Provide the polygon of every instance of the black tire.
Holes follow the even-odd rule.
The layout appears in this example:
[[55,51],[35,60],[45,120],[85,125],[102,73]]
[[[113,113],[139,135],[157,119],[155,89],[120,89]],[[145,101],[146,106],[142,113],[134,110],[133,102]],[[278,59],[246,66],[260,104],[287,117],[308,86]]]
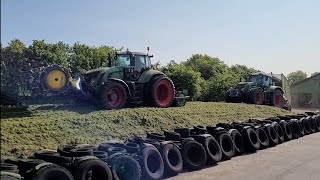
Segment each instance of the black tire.
[[176,128],[175,127],[174,132],[176,132],[180,134],[182,138],[188,138],[190,135],[190,129],[188,128]]
[[77,148],[79,149],[74,149],[70,150],[70,153],[72,157],[76,157],[89,156],[93,156],[93,149],[91,148]]
[[195,132],[195,134],[200,135],[201,134],[205,134],[206,132],[206,128],[203,126],[194,126],[193,128]]
[[49,180],[53,179],[66,180],[72,180],[74,179],[71,173],[66,169],[60,166],[53,164],[47,164],[42,166],[38,169],[34,169],[35,171],[32,177],[33,180]]
[[300,137],[303,137],[305,134],[304,126],[303,125],[303,121],[301,120],[302,118],[301,119],[297,121],[298,125],[299,125],[300,133]]
[[244,128],[242,132],[242,136],[244,140],[245,144],[245,150],[248,152],[254,152],[260,148],[260,142],[258,137],[256,133],[252,128],[248,127],[247,127],[245,128]]
[[1,171],[0,179],[3,180],[20,180],[23,178],[18,174],[10,172]]
[[296,121],[298,120],[292,121],[292,119],[289,123],[289,124],[291,128],[292,134],[292,138],[294,139],[298,139],[300,136],[300,127],[298,122]]
[[19,172],[18,166],[13,164],[7,163],[1,163],[0,170],[3,171],[14,173],[18,174]]
[[263,125],[265,126],[263,127],[268,136],[269,140],[270,147],[271,146],[276,146],[279,142],[278,134],[274,127],[273,127],[269,124],[265,124],[267,125]]
[[222,153],[222,158],[226,160],[227,160],[231,159],[234,155],[235,153],[235,149],[234,144],[232,139],[228,133],[222,133],[220,134],[218,139],[219,143]]
[[317,132],[317,124],[316,120],[312,117],[305,119],[308,120],[310,125],[310,130],[311,132],[309,133],[313,133]]
[[227,130],[234,129],[233,125],[232,125],[228,123],[220,123],[216,124],[217,127],[221,127]]
[[264,104],[264,94],[262,89],[256,89],[250,92],[250,100],[252,104],[255,104],[260,105]]
[[124,147],[128,153],[133,154],[135,154],[139,152],[140,151],[140,147],[139,144],[132,142],[126,142],[125,144],[124,142]]
[[164,131],[165,140],[177,141],[181,141],[181,135],[180,134],[176,132],[172,132],[165,130]]
[[123,144],[122,143],[114,142],[104,142],[106,143],[101,143],[98,147],[98,149],[99,151],[103,151],[107,152],[110,147],[123,147]]
[[271,101],[270,101],[273,107],[274,106],[279,107],[279,108],[283,108],[284,101],[283,97],[283,93],[280,89],[276,89],[272,94],[271,99]]
[[111,161],[112,163],[110,164],[114,180],[140,180],[142,176],[141,171],[141,167],[138,161],[136,160],[131,156],[127,154],[118,154],[114,156]]
[[267,148],[268,148],[270,144],[268,143],[270,143],[269,140],[267,133],[261,128],[257,128],[259,129],[256,129],[256,133],[260,142],[260,149]]
[[279,123],[279,124],[282,128],[284,133],[284,140],[286,141],[290,141],[292,138],[292,131],[290,126],[285,120],[281,120]]
[[93,151],[93,156],[94,156],[102,160],[103,161],[107,162],[108,157],[108,153],[104,151]]
[[238,155],[242,154],[244,152],[245,148],[244,141],[242,136],[238,130],[234,129],[230,129],[228,132],[232,139],[234,143],[235,150],[235,154]]
[[159,150],[162,156],[164,164],[164,174],[167,176],[174,176],[178,174],[182,171],[183,167],[183,162],[181,154],[177,146],[172,143],[164,143],[163,145],[162,143],[160,150]]
[[110,169],[108,165],[103,161],[99,159],[89,159],[80,162],[77,164],[74,170],[74,178],[77,180],[87,180],[89,175],[90,177],[91,175],[90,179],[93,180],[112,180],[112,174]]
[[199,143],[193,140],[188,140],[183,143],[182,147],[181,156],[182,154],[183,163],[184,167],[189,170],[193,171],[194,170],[198,170],[202,169],[205,165],[207,161],[207,155],[205,150],[203,146]]
[[278,144],[279,144],[283,143],[285,138],[284,137],[284,133],[282,128],[277,122],[273,122],[271,125],[276,131],[278,135]]
[[214,137],[208,134],[204,134],[206,135],[202,135],[202,140],[199,141],[203,146],[206,151],[207,157],[207,164],[215,164],[222,160],[222,152],[221,148],[219,144]]
[[317,131],[320,131],[320,115],[318,115],[315,117],[316,127]]
[[142,172],[142,177],[144,177],[146,179],[154,180],[161,179],[163,175],[164,171],[164,164],[161,155],[157,149],[157,148],[150,146],[148,146],[144,148],[139,152],[140,160],[140,164]]
[[[174,84],[170,78],[164,75],[160,75],[152,78],[147,85],[145,91],[146,92],[144,97],[145,97],[144,101],[149,105],[157,107],[161,107],[163,108],[171,106],[174,100],[175,92]],[[161,92],[158,95],[157,92]]]
[[60,154],[54,151],[42,150],[34,152],[34,156],[35,158],[43,160],[49,162],[54,163],[56,164],[65,167],[72,163],[72,158],[70,157],[66,157],[59,155]]
[[58,147],[57,152],[62,156],[68,157],[72,157],[71,154],[71,152],[70,152],[74,147],[75,146],[66,145],[62,145]]
[[19,170],[19,174],[24,177],[25,176],[26,176],[28,172],[29,172],[36,166],[43,163],[45,163],[47,162],[39,159],[26,159],[18,158],[16,159],[9,159],[5,161],[7,163],[14,164],[18,166]]
[[160,142],[156,140],[148,138],[147,138],[143,140],[145,142],[140,146],[144,146],[145,143],[150,144],[157,148],[158,150],[160,147]]
[[165,136],[161,134],[157,133],[147,133],[147,138],[148,138],[156,140],[165,140]]
[[94,151],[98,151],[98,146],[87,144],[80,144],[78,145],[77,145],[73,148],[76,149],[92,149]]
[[120,109],[125,107],[127,103],[128,97],[128,95],[127,90],[124,85],[119,82],[109,82],[111,83],[107,83],[100,88],[99,94],[101,102],[102,108],[105,109],[109,110],[112,109]]
[[116,153],[126,153],[126,149],[121,147],[112,147],[108,148],[107,152],[109,156]]

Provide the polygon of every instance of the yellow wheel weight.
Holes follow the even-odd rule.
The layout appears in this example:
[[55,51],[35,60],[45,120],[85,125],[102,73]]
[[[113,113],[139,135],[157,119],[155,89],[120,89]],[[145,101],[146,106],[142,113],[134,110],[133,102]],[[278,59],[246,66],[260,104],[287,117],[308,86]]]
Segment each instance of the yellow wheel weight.
[[49,89],[54,90],[59,90],[63,88],[67,85],[67,78],[66,73],[60,70],[52,70],[50,71],[49,71],[46,77],[46,83]]

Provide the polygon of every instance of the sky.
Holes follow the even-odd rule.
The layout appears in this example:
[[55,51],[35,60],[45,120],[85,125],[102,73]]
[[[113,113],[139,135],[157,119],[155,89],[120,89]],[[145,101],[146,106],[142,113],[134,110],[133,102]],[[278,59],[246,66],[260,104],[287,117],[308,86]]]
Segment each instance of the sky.
[[194,54],[206,54],[210,56],[217,57],[228,65],[241,64],[266,72],[281,73],[286,75],[292,71],[301,70],[309,74],[320,71],[320,0],[270,0],[266,1],[248,0],[148,0],[37,0],[1,0],[1,44],[6,45],[13,39],[17,38],[23,41],[26,45],[30,45],[33,39],[43,39],[47,42],[53,43],[60,41],[70,44],[78,42],[93,46],[107,45],[119,48],[123,47],[135,51],[146,51],[146,47],[150,46],[150,52],[154,55],[153,62],[159,61],[163,66],[171,60],[178,62],[184,61]]

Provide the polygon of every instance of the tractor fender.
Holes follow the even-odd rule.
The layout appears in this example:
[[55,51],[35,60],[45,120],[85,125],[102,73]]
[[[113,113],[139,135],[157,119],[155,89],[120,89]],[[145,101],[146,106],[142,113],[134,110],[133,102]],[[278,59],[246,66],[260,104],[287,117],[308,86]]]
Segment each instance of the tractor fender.
[[153,77],[156,75],[165,75],[165,74],[159,71],[153,69],[149,69],[151,70],[148,70],[142,73],[138,81],[138,83],[148,83],[151,79]]
[[131,97],[131,92],[129,86],[128,87],[127,83],[125,83],[122,79],[114,78],[108,78],[108,80],[102,83],[102,85],[106,84],[106,83],[111,81],[112,82],[118,82],[122,84],[123,84],[123,85],[127,91],[127,92],[129,96],[127,97]]
[[278,89],[283,93],[284,93],[284,92],[281,87],[277,86],[270,86],[268,90],[266,91],[270,93],[276,92],[274,91]]

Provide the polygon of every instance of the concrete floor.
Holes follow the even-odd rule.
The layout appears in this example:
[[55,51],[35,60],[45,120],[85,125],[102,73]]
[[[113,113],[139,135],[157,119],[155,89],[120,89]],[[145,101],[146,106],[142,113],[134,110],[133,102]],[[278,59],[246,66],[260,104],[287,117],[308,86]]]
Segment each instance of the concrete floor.
[[206,168],[199,171],[182,173],[177,176],[170,178],[170,180],[244,180],[320,180],[320,133],[316,133],[314,134],[308,135],[295,140],[289,141],[272,148],[258,151],[257,153],[239,156],[235,157],[230,160],[222,162],[215,166]]

